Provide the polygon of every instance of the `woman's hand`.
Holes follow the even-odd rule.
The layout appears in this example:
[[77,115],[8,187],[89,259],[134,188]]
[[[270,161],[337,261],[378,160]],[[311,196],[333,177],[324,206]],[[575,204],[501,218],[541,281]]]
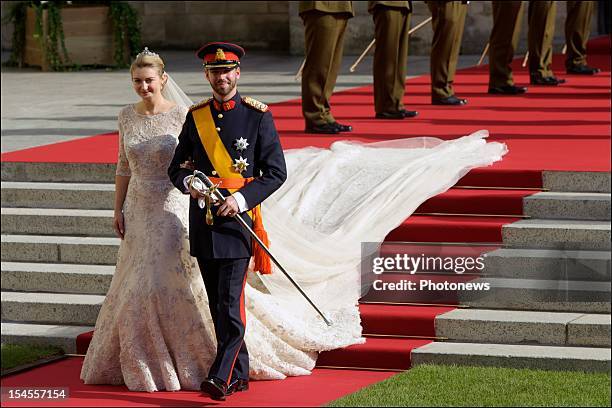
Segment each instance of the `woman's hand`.
[[119,212],[115,211],[114,216],[113,227],[117,236],[123,240],[125,231],[124,224],[124,216],[122,212],[120,210]]

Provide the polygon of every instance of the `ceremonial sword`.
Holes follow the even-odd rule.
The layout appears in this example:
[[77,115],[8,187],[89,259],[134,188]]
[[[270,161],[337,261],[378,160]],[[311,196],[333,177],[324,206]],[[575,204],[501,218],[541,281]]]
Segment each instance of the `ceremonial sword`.
[[[294,286],[316,311],[322,318],[329,327],[332,323],[322,312],[308,296],[299,285],[285,269],[247,223],[238,212],[237,214],[231,216],[238,221],[256,241],[267,254],[270,258],[289,280]],[[203,182],[205,186],[210,191],[214,193],[221,203],[225,203],[226,199],[216,186],[202,171],[194,170],[193,176]],[[201,190],[193,186],[195,189],[204,194]]]

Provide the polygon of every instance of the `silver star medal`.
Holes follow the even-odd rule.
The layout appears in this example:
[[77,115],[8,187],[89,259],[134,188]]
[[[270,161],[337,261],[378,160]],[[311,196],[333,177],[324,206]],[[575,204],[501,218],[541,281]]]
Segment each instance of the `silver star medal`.
[[235,171],[239,173],[245,172],[248,165],[247,160],[241,156],[239,159],[235,159],[235,163],[233,165]]
[[236,140],[234,145],[236,149],[237,150],[241,152],[245,150],[249,145],[249,144],[246,139],[242,138],[236,139]]

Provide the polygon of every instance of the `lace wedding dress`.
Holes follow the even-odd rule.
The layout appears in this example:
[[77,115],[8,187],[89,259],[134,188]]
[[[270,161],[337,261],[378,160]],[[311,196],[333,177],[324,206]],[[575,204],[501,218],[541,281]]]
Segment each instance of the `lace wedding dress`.
[[[485,142],[486,132],[482,132],[447,142],[431,138],[418,138],[364,145],[351,142],[335,142],[330,149],[307,148],[287,151],[286,156],[289,177],[281,189],[263,203],[263,215],[273,251],[285,267],[335,324],[328,328],[279,271],[263,277],[250,272],[245,291],[247,322],[245,340],[249,350],[251,379],[281,379],[287,376],[308,375],[315,364],[318,352],[363,342],[357,302],[361,292],[360,281],[361,242],[379,242],[428,198],[446,190],[472,168],[491,164],[507,152],[504,144]],[[214,359],[215,338],[202,277],[189,253],[188,232],[188,196],[177,191],[168,179],[167,171],[187,109],[177,105],[172,111],[152,116],[139,115],[131,105],[123,109],[119,116],[120,146],[117,174],[131,177],[124,206],[125,237],[120,246],[115,274],[96,323],[94,335],[82,367],[81,377],[87,384],[124,384],[133,391],[198,389]]]

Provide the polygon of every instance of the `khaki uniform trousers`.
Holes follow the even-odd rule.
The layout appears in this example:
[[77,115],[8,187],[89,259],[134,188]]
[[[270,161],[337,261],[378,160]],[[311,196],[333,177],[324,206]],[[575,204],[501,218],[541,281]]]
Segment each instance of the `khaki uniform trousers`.
[[567,15],[565,23],[565,35],[567,48],[565,65],[568,67],[586,65],[586,45],[590,35],[591,23],[595,2],[593,1],[567,1]]
[[489,87],[495,87],[512,86],[514,83],[511,66],[520,37],[521,25],[523,10],[522,1],[492,1],[493,25],[489,41]]
[[335,122],[330,106],[330,99],[336,82],[342,59],[344,36],[350,14],[343,13],[325,13],[317,11],[310,11],[302,14],[305,27],[305,49],[306,59],[302,74],[302,111],[307,127],[317,125],[317,126]]
[[373,12],[373,17],[375,25],[375,49],[373,65],[374,96],[375,108],[376,113],[391,112],[398,112],[404,109],[403,100],[405,89],[405,80],[407,72],[408,38],[408,34],[410,23],[410,14],[408,10],[390,7],[376,6]]
[[453,85],[464,27],[465,19],[467,11],[467,4],[460,1],[428,1],[427,4],[432,14],[432,27],[434,32],[432,42],[430,69],[432,86],[432,99],[441,99],[454,95]]

